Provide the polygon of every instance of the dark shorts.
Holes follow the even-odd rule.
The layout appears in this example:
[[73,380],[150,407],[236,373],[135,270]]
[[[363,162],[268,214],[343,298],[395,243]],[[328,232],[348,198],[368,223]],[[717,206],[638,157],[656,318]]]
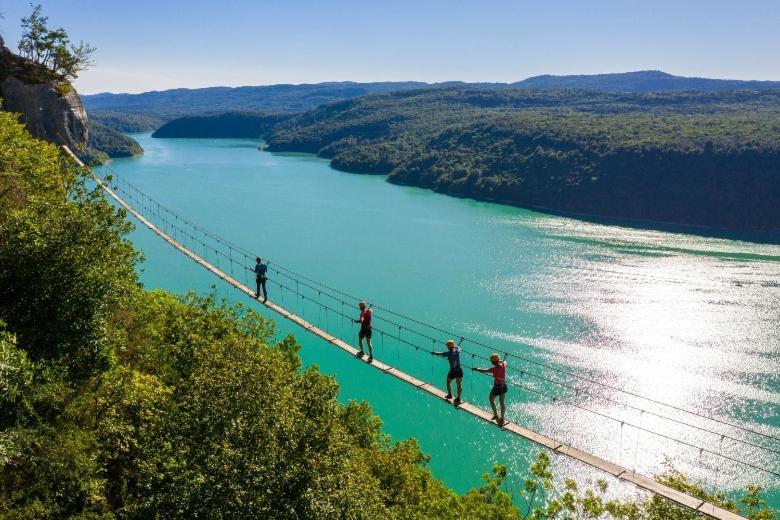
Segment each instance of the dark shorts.
[[462,378],[463,376],[463,371],[461,367],[459,367],[455,369],[450,369],[450,370],[447,376],[450,379],[455,379]]
[[372,336],[372,331],[371,327],[366,329],[361,329],[359,333],[359,338],[366,338],[370,339]]
[[502,384],[498,385],[494,385],[490,393],[490,396],[499,396],[507,393],[508,389],[506,384]]

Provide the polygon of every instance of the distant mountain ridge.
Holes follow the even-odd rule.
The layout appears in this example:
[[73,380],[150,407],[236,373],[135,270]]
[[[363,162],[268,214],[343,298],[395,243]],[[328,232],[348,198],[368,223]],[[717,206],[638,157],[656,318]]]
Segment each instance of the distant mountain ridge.
[[633,72],[590,75],[555,76],[551,75],[536,76],[514,83],[468,83],[456,81],[432,84],[414,81],[361,83],[353,82],[333,82],[314,84],[282,84],[262,86],[186,88],[131,94],[102,93],[82,96],[87,111],[97,116],[105,112],[161,116],[165,119],[188,115],[234,111],[253,111],[271,113],[303,112],[328,103],[373,94],[430,87],[466,86],[489,90],[499,90],[507,88],[552,89],[583,89],[609,92],[696,91],[780,89],[780,81],[753,81],[695,78],[676,76],[660,71],[637,71]]
[[652,92],[689,90],[693,91],[748,90],[780,89],[780,81],[735,80],[677,76],[657,70],[589,75],[543,75],[531,77],[513,84],[516,87],[540,89],[548,89],[567,88],[597,90],[609,92]]
[[294,85],[284,84],[263,86],[215,87],[192,89],[185,88],[147,92],[139,94],[121,94],[105,93],[82,96],[89,112],[106,112],[140,114],[150,114],[173,117],[196,114],[233,111],[282,112],[302,112],[330,102],[354,98],[368,94],[419,88],[429,85],[422,82],[386,82],[366,83],[344,82],[329,82],[327,83]]

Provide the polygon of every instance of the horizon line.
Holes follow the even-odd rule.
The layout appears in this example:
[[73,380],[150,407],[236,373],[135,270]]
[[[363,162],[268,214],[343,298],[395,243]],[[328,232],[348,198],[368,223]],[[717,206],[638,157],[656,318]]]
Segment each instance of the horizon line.
[[112,91],[78,92],[84,96],[109,95],[138,95],[180,90],[231,89],[283,86],[298,86],[334,84],[351,84],[362,85],[382,83],[417,83],[428,86],[451,84],[478,85],[514,85],[532,79],[550,77],[554,78],[611,76],[644,73],[659,73],[675,79],[725,81],[731,81],[749,83],[777,83],[780,89],[780,80],[765,79],[717,78],[702,76],[686,76],[674,74],[658,69],[641,69],[618,72],[563,74],[542,74],[530,76],[519,80],[510,82],[498,81],[468,81],[455,79],[438,81],[429,81],[408,79],[404,80],[376,80],[366,81],[344,80],[330,80],[310,82],[290,83],[245,84],[235,85],[184,86],[131,92],[127,91],[116,92]]

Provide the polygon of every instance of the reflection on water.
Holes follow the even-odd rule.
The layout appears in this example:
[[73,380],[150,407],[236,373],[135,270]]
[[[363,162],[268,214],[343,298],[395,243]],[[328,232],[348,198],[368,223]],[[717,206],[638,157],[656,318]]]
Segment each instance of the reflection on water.
[[[551,246],[532,259],[536,268],[534,275],[495,279],[492,289],[522,303],[522,312],[554,313],[566,325],[532,337],[492,330],[484,332],[513,344],[531,346],[550,360],[611,388],[559,374],[556,379],[587,393],[586,399],[556,385],[548,385],[548,393],[578,402],[590,412],[570,407],[565,411],[543,399],[531,405],[515,403],[516,410],[538,422],[546,433],[651,474],[661,471],[666,457],[679,469],[719,487],[736,487],[758,481],[771,488],[778,480],[765,472],[740,465],[737,461],[754,461],[761,467],[780,473],[780,445],[776,440],[724,424],[731,423],[774,437],[780,437],[780,315],[780,247],[583,223],[567,219],[539,218],[533,226]],[[613,389],[628,389],[680,409],[669,408]],[[505,225],[525,227],[528,221],[505,221]],[[696,411],[698,417],[680,410]]]
[[[778,493],[780,480],[739,460],[780,473],[780,442],[780,417],[780,246],[602,225],[436,195],[427,191],[389,185],[380,178],[334,172],[324,161],[308,156],[260,153],[253,142],[226,140],[156,140],[137,136],[148,153],[140,159],[115,161],[115,168],[157,198],[223,236],[305,274],[440,327],[510,353],[510,379],[517,385],[509,393],[511,419],[648,475],[660,471],[666,458],[701,482],[727,491],[754,481]],[[474,421],[349,360],[309,336],[280,322],[282,332],[294,332],[303,345],[303,359],[338,377],[344,399],[367,399],[384,420],[386,430],[396,437],[414,436],[432,457],[431,467],[435,474],[460,491],[479,484],[479,476],[497,462],[519,474],[538,448]],[[144,283],[179,291],[192,287],[207,291],[213,279],[140,230],[132,238],[147,252]],[[416,376],[441,385],[444,370],[427,356],[383,335],[377,341],[378,356]],[[467,372],[465,399],[485,406],[489,381]],[[556,465],[565,476],[591,478],[594,473],[580,465],[556,458]],[[330,332],[351,334],[350,326],[330,317]],[[484,354],[488,353],[467,342],[463,347]]]

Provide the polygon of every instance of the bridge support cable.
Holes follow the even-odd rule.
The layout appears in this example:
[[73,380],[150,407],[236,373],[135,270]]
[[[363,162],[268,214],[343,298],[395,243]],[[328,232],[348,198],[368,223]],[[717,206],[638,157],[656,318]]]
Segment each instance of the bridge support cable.
[[[764,439],[780,441],[780,440],[768,434],[672,405],[559,368],[526,357],[500,350],[475,340],[462,337],[460,343],[465,342],[475,346],[499,352],[506,357],[512,355],[520,360],[543,370],[548,370],[559,375],[568,376],[598,388],[615,392],[646,401],[664,407],[727,427],[736,429],[745,434],[760,436]],[[780,455],[780,448],[767,446],[718,431],[711,428],[692,424],[665,414],[642,408],[588,389],[584,389],[532,371],[526,367],[522,371],[529,376],[578,394],[582,393],[641,413],[645,413],[676,424],[710,434],[715,440],[723,436],[733,442]],[[232,254],[233,249],[242,254],[245,262],[251,263],[256,255],[232,243],[192,222],[143,193],[140,189],[116,176],[112,179],[121,183],[119,190],[126,194],[133,200],[138,200],[133,196],[140,196],[142,200],[142,207],[150,211],[153,205],[157,217],[167,225],[169,220],[159,214],[164,212],[178,221],[184,222],[202,236],[197,238],[188,232],[186,236],[197,241],[201,245],[207,240],[211,240],[223,246],[227,246]],[[269,267],[278,275],[295,282],[299,294],[301,286],[318,294],[318,300],[323,295],[335,302],[356,304],[359,298],[292,271],[275,262],[269,262]],[[376,308],[396,317],[435,332],[457,337],[459,335],[383,307],[375,304],[371,304]],[[423,340],[430,340],[444,344],[443,340],[422,332],[405,325],[404,329]],[[394,327],[402,325],[379,314],[375,317],[376,321],[383,321]],[[300,295],[296,294],[296,308],[300,310]],[[517,367],[509,365],[510,371],[520,371]],[[248,284],[248,273],[244,272],[244,281]],[[487,356],[479,356],[482,360],[487,360]],[[219,251],[215,247],[215,254],[219,255]]]
[[[510,422],[503,425],[503,430],[532,441],[557,453],[585,463],[660,496],[713,518],[734,519],[741,517],[661,484],[606,460]],[[167,233],[135,209],[101,179],[95,176],[96,183],[115,201],[143,224],[179,251],[230,285],[254,299],[254,291],[199,255]],[[356,349],[338,338],[269,300],[263,305],[351,355],[358,353]],[[447,401],[442,390],[378,360],[373,360],[372,367],[441,400]],[[206,252],[205,237],[212,238],[210,233],[193,234],[184,232],[182,226],[174,223],[182,221],[179,216],[172,222],[165,218],[163,227],[191,242],[203,244]],[[462,403],[458,409],[490,423],[492,413],[468,403]],[[399,324],[398,331],[399,360],[401,344],[414,348],[416,352],[429,350],[402,337],[400,332],[406,328]],[[160,213],[162,206],[148,203],[140,196],[135,198],[139,206],[151,214]],[[219,262],[222,254],[231,268],[233,264],[232,250],[239,250],[234,244],[229,252],[223,254],[215,247],[215,262]],[[318,306],[345,318],[342,305],[342,312],[317,300]],[[252,260],[252,254],[242,250],[245,260]],[[275,281],[283,293],[285,288],[283,284]],[[303,297],[298,286],[294,292]],[[243,265],[245,273],[252,269]],[[386,332],[381,331],[382,339]],[[124,193],[129,198],[134,198]]]
[[[718,439],[726,437],[738,443],[764,451],[780,453],[776,450],[681,421],[655,412],[642,409],[605,396],[592,393],[531,372],[526,369],[519,369],[510,364],[510,369],[533,378],[571,390],[577,395],[581,393],[635,410],[640,413],[640,418],[647,414],[710,434]],[[527,392],[551,399],[554,404],[558,402],[634,428],[639,431],[688,446],[694,447],[693,443],[633,424],[627,420],[600,413],[582,405],[517,383],[509,379],[508,383]],[[216,262],[219,263],[220,252],[227,260],[231,258],[233,248],[241,248],[194,224],[190,224],[187,219],[176,215],[175,219],[196,228],[194,232],[183,232],[193,242],[195,247],[203,247],[205,252],[209,250],[206,244],[206,240],[214,240],[223,245],[227,245],[229,253],[222,253],[215,247]],[[323,294],[340,303],[342,307],[342,320],[345,316],[351,322],[352,318],[343,314],[345,301],[304,281],[287,276],[290,280],[295,282],[295,289],[289,289],[295,293],[297,313],[305,314],[306,302],[306,294],[302,293],[301,287],[317,292],[318,310],[330,308],[322,303],[321,298]],[[161,210],[170,211],[137,188],[126,188],[117,188],[130,199],[139,202],[141,207],[152,213],[154,218],[162,221],[166,228],[170,223],[168,218],[160,215]],[[378,320],[397,327],[398,332],[396,348],[398,362],[401,362],[400,345],[412,347],[418,353],[422,348],[419,344],[402,337],[400,332],[407,331],[414,336],[430,340],[434,346],[438,342],[444,345],[444,341],[424,334],[416,330],[378,316]],[[733,462],[780,477],[778,472],[745,462],[755,458],[749,457],[736,458],[723,455],[720,448],[717,452],[709,449],[701,448],[727,461]],[[243,249],[244,260],[248,261],[254,258],[252,254]],[[244,266],[245,281],[252,268]],[[471,353],[475,357],[488,362],[488,357]],[[280,288],[285,288],[280,282],[273,282],[279,284]],[[464,342],[465,338],[461,338],[460,343]],[[310,294],[310,302],[314,300]],[[513,354],[504,354],[508,357]]]
[[[557,373],[572,376],[587,383],[641,399],[704,419],[726,426],[774,440],[780,440],[765,433],[752,430],[743,426],[734,424],[694,412],[600,382],[587,377],[539,362],[535,360],[514,354],[518,359],[544,369],[548,369]],[[275,262],[268,262],[274,266],[274,271],[280,276],[284,276],[307,288],[315,290],[327,297],[342,301],[338,296],[346,297],[356,303],[358,298],[294,272]],[[246,260],[250,261],[254,258],[251,253],[186,219],[167,207],[155,201],[158,212],[162,210],[174,216],[177,220],[181,219],[206,237],[230,248],[235,248],[242,253]],[[435,331],[454,336],[458,335],[434,326],[374,304],[376,308],[403,319]],[[566,384],[554,379],[539,376],[542,380],[561,387],[572,389],[576,392],[582,391],[598,397],[600,395]],[[645,409],[640,409],[648,413],[711,433],[716,436],[722,435],[722,432],[709,431],[704,428],[689,424],[679,420],[661,415]],[[461,343],[466,342],[493,351],[495,348],[474,340],[461,337]],[[640,411],[639,407],[609,398],[614,403]],[[421,336],[424,340],[432,337],[409,327],[405,327],[412,333]],[[152,199],[131,184],[124,181],[124,185],[145,197]],[[385,321],[394,326],[398,324],[380,315],[376,319]],[[507,352],[497,350],[505,356],[514,355]],[[528,375],[535,377],[539,375],[527,370]],[[741,439],[728,437],[738,443]],[[510,370],[516,369],[510,365]]]

